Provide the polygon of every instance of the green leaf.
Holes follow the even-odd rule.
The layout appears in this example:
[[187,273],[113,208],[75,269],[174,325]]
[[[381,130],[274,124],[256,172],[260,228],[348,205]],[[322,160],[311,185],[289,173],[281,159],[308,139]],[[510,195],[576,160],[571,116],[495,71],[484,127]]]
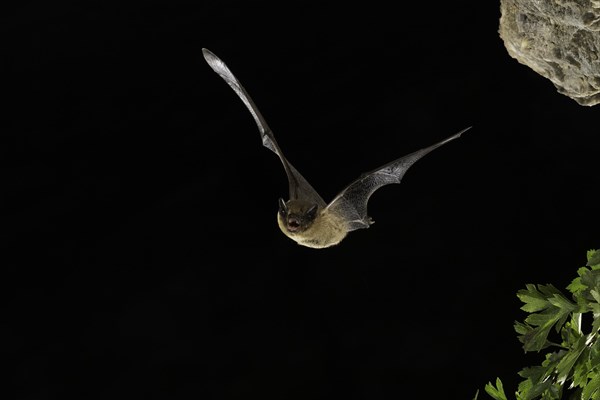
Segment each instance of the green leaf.
[[[518,291],[517,295],[524,305],[520,308],[528,314],[522,322],[515,321],[514,328],[526,352],[533,351],[540,351],[550,346],[555,346],[557,350],[547,352],[541,364],[524,368],[518,373],[522,379],[515,394],[516,400],[561,400],[565,391],[565,397],[574,400],[600,400],[600,251],[590,250],[588,254],[588,266],[577,269],[578,276],[569,284],[568,289],[572,295],[572,299],[567,297],[552,285],[541,285],[527,284],[525,289]],[[495,385],[490,382],[485,386],[485,392],[495,400],[507,400],[501,380],[497,378]],[[590,321],[586,318],[592,314],[591,331],[589,331]],[[478,390],[474,400],[478,399]],[[553,327],[558,335],[552,332]]]
[[531,379],[526,379],[522,381],[521,381],[518,386],[518,393],[520,393],[523,397],[527,398],[529,392],[533,386],[533,383]]
[[587,252],[587,257],[588,261],[587,261],[586,265],[592,267],[600,265],[600,251],[596,250],[591,250]]
[[534,399],[539,396],[550,388],[552,384],[552,381],[548,380],[547,380],[532,386],[528,391],[524,397],[525,400],[530,400]]
[[515,321],[514,327],[515,331],[521,335],[526,335],[533,330],[533,328],[525,324]]
[[553,326],[568,316],[568,310],[563,310],[555,308],[554,309],[548,310],[543,313],[530,314],[525,320],[526,323],[534,327],[535,328],[524,337],[524,348],[526,352],[535,351],[539,351],[548,346],[547,338]]
[[561,294],[555,294],[547,300],[551,303],[551,304],[568,312],[570,312],[576,309],[576,305],[570,301]]
[[600,288],[600,270],[596,269],[594,270],[589,270],[584,273],[581,277],[581,284],[585,285],[589,291],[590,290],[594,289],[599,290]]
[[572,281],[567,287],[567,288],[571,293],[576,294],[586,289],[587,287],[581,283],[581,276],[582,276],[590,270],[585,267],[581,267],[578,271],[579,276]]
[[486,393],[492,397],[497,400],[507,400],[506,396],[504,392],[503,386],[501,381],[499,377],[496,380],[496,388],[490,381],[485,387],[485,389]]
[[560,361],[556,367],[556,380],[559,384],[563,385],[571,374],[571,370],[586,347],[585,344],[585,338],[581,337],[577,342],[573,348],[569,350],[566,354]]
[[538,285],[528,284],[525,289],[519,291],[517,295],[525,304],[522,308],[523,310],[532,313],[524,320],[525,324],[515,325],[515,329],[522,335],[518,338],[524,345],[525,352],[534,351],[539,351],[548,346],[547,338],[553,326],[558,332],[565,322],[571,312],[578,306],[567,299],[553,285]]
[[598,390],[600,387],[600,374],[596,373],[595,375],[587,384],[583,389],[581,397],[582,400],[588,400],[592,398],[593,395],[596,399],[599,393]]
[[533,284],[528,284],[525,289],[519,290],[517,294],[519,298],[525,305],[521,307],[522,310],[528,312],[535,312],[540,311],[546,309],[549,305],[547,298]]
[[590,357],[590,349],[586,345],[573,369],[573,373],[572,384],[573,387],[584,387],[587,382],[590,369],[587,364],[588,364]]
[[531,381],[536,383],[540,381],[543,377],[547,369],[541,366],[534,366],[532,367],[527,367],[519,371],[518,375]]

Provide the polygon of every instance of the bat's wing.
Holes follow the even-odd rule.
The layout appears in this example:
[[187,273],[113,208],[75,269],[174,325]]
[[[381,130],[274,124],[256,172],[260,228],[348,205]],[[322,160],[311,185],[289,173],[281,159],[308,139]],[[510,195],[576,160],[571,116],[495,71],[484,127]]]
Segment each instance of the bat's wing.
[[327,207],[332,212],[340,216],[347,222],[349,231],[364,228],[368,228],[372,222],[367,213],[367,206],[369,198],[378,188],[389,184],[400,183],[403,176],[410,166],[429,152],[458,137],[467,130],[471,128],[469,127],[450,137],[438,143],[388,163],[381,167],[368,173],[363,174],[357,179],[350,184],[335,197]]
[[296,199],[305,200],[318,205],[321,209],[325,207],[326,203],[315,190],[306,180],[287,160],[284,156],[274,137],[273,133],[269,127],[253,101],[239,81],[233,74],[224,62],[207,49],[202,49],[204,58],[212,69],[227,82],[244,103],[252,115],[257,125],[261,135],[263,145],[278,155],[283,165],[287,175],[289,183],[289,195],[290,199]]

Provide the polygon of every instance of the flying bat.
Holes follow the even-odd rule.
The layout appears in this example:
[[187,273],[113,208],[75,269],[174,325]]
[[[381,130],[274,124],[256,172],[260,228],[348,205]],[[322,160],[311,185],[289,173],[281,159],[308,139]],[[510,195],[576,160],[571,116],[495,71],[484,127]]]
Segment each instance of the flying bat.
[[399,183],[407,170],[418,160],[433,150],[461,136],[469,127],[433,145],[392,161],[370,172],[363,174],[338,193],[331,202],[326,203],[318,193],[285,157],[277,142],[273,133],[253,101],[240,82],[221,59],[207,49],[203,48],[203,56],[211,68],[231,87],[244,103],[253,117],[259,129],[263,145],[275,153],[280,159],[287,175],[289,186],[289,200],[285,201],[280,197],[277,217],[278,225],[284,234],[301,245],[313,248],[325,248],[336,245],[342,241],[350,231],[367,228],[375,222],[367,215],[367,206],[370,196],[382,186]]

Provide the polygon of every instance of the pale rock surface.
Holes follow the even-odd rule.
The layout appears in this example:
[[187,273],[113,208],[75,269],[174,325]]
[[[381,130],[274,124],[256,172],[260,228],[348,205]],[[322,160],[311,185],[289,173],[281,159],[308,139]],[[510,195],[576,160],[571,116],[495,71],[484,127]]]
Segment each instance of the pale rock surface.
[[499,33],[510,56],[529,67],[539,74],[551,80],[559,92],[573,99],[582,105],[591,106],[600,103],[600,0],[501,0],[501,13]]

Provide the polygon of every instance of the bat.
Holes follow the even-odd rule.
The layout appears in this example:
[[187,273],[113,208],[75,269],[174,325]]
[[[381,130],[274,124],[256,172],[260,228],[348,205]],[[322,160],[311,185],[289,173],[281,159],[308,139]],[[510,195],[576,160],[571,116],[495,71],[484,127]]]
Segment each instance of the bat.
[[370,196],[382,186],[399,183],[408,169],[418,160],[433,150],[461,136],[469,127],[437,143],[390,162],[374,170],[363,174],[338,193],[331,202],[326,203],[317,192],[286,158],[279,146],[272,131],[253,101],[240,82],[223,61],[207,49],[202,48],[203,56],[210,67],[234,90],[249,110],[257,125],[261,136],[263,145],[276,154],[283,164],[289,182],[289,200],[285,201],[280,197],[277,215],[278,226],[284,234],[301,245],[313,248],[325,248],[339,244],[351,231],[370,227],[375,222],[367,215],[367,207]]

